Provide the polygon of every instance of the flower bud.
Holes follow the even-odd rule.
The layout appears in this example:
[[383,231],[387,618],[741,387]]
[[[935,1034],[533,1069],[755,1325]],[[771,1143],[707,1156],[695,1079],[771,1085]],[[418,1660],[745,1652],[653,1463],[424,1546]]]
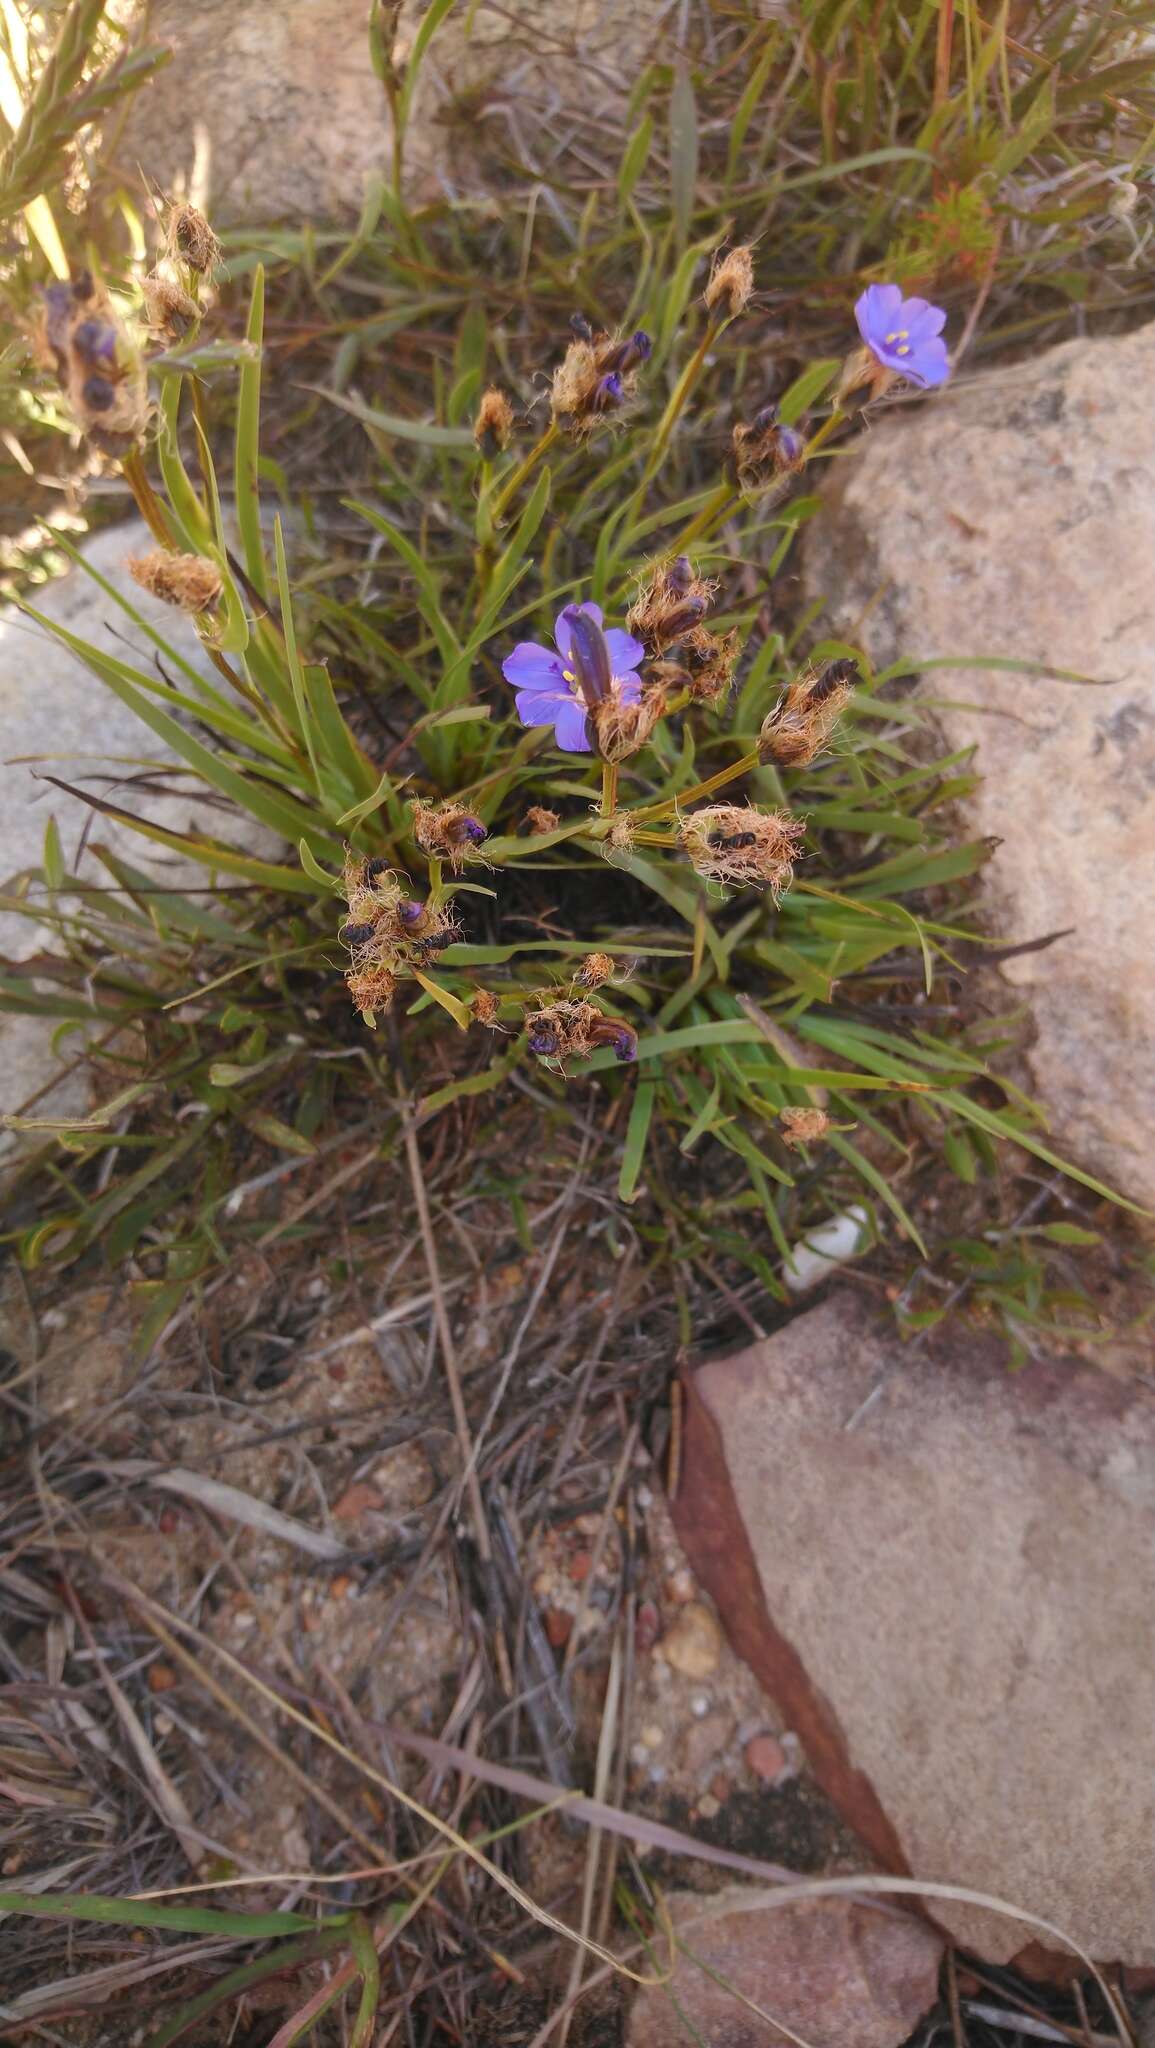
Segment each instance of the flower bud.
[[221,259],[221,247],[204,215],[191,205],[181,204],[172,209],[167,223],[166,244],[170,258],[178,259],[200,275],[214,269]]
[[570,650],[568,660],[581,694],[590,710],[594,709],[610,696],[612,683],[612,666],[603,630],[585,607],[572,605],[566,607],[563,614],[570,631]]
[[706,806],[683,817],[680,830],[681,843],[696,871],[703,878],[733,885],[767,885],[776,899],[791,884],[793,868],[805,830],[805,822],[786,813],[760,811],[751,806],[719,804]]
[[735,423],[732,434],[732,468],[738,486],[749,497],[774,486],[805,467],[806,439],[796,428],[779,423],[777,406],[768,404],[758,412],[749,424]]
[[559,814],[546,806],[535,805],[529,807],[525,815],[525,824],[533,835],[540,836],[556,830],[562,821]]

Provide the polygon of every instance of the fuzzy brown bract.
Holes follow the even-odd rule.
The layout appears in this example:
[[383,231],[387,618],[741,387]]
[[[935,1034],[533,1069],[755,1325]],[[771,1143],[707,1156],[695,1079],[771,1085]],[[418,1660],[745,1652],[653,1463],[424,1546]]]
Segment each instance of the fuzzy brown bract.
[[758,810],[751,805],[707,805],[681,819],[680,842],[697,873],[705,879],[740,886],[752,884],[769,888],[776,899],[791,885],[794,865],[805,833],[805,821],[783,812]]
[[528,808],[525,815],[525,824],[534,836],[540,836],[556,830],[561,824],[560,814],[546,806],[534,805]]
[[499,1019],[500,1005],[499,998],[489,990],[478,988],[469,1005],[470,1014],[474,1022],[491,1029],[499,1028]]
[[189,203],[179,203],[170,210],[166,225],[166,251],[170,260],[182,262],[200,275],[214,270],[221,258],[221,246],[204,215]]
[[792,1149],[821,1140],[830,1127],[830,1119],[825,1111],[817,1107],[786,1107],[779,1113],[783,1139],[786,1145]]
[[513,408],[507,396],[498,387],[489,387],[482,396],[474,422],[473,432],[474,442],[484,460],[491,461],[508,447],[512,435],[514,419]]
[[609,696],[592,708],[590,719],[598,753],[605,762],[615,764],[631,757],[647,743],[666,709],[666,693],[659,683],[649,687],[637,701],[627,703],[616,695]]
[[388,1012],[396,990],[396,977],[387,965],[377,964],[364,967],[353,966],[346,974],[346,983],[354,1006],[367,1022],[372,1023],[376,1012]]
[[806,463],[806,442],[803,433],[778,421],[776,406],[766,406],[750,423],[736,422],[732,431],[731,467],[737,487],[747,498],[759,496],[768,491],[781,491],[791,478],[801,473]]
[[629,1061],[637,1056],[637,1033],[623,1019],[608,1016],[595,1005],[579,997],[546,1003],[526,1015],[528,1049],[544,1062],[561,1064],[568,1058],[585,1058],[601,1047],[611,1048],[619,1061]]
[[[636,394],[638,369],[649,351],[648,337],[624,338],[606,333],[578,335],[568,346],[562,362],[554,372],[551,387],[551,414],[555,426],[575,440],[583,440],[621,414]],[[639,339],[645,343],[644,351],[638,347]]]
[[762,759],[785,768],[808,765],[825,747],[842,712],[851,699],[860,675],[856,663],[849,659],[839,659],[818,667],[809,664],[793,679],[760,728],[759,751]]
[[199,555],[156,550],[144,556],[127,558],[126,565],[134,581],[141,587],[164,602],[193,614],[200,614],[210,609],[219,601],[223,585],[221,574],[214,563]]
[[604,953],[591,953],[584,961],[577,977],[581,987],[591,991],[597,989],[611,979],[615,971],[615,963],[613,957]]
[[717,580],[701,578],[686,557],[678,557],[655,564],[626,615],[626,629],[641,640],[651,656],[659,654],[682,635],[698,629],[710,609],[719,586]]
[[459,873],[468,859],[479,857],[479,848],[487,835],[485,826],[464,806],[449,800],[439,804],[415,798],[411,805],[413,835],[419,848],[428,855],[448,861],[454,873]]
[[721,314],[732,319],[746,309],[754,289],[753,252],[749,246],[740,245],[716,257],[704,295],[707,310],[714,315]]
[[155,272],[143,279],[142,287],[149,326],[153,333],[167,340],[180,341],[199,317],[199,310],[195,302],[183,288],[173,280]]

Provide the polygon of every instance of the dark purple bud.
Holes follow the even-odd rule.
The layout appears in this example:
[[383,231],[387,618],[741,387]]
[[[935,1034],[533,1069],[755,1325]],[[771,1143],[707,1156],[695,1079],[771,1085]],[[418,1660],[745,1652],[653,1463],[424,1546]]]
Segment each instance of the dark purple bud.
[[636,369],[638,365],[648,360],[652,352],[652,340],[644,330],[638,330],[630,337],[620,342],[613,348],[600,357],[602,369],[610,373],[625,373]]
[[115,365],[117,338],[115,329],[106,323],[90,318],[79,323],[72,333],[72,344],[83,361],[94,365],[103,362]]
[[849,658],[840,658],[826,665],[808,693],[808,703],[812,705],[821,704],[837,690],[847,687],[857,687],[860,681],[860,672],[856,662]]
[[70,287],[71,295],[76,304],[87,304],[94,296],[94,282],[91,272],[86,268],[78,272]]
[[806,446],[805,437],[794,428],[782,426],[777,429],[776,446],[778,462],[784,468],[792,468],[803,461]]
[[757,434],[764,434],[777,424],[778,418],[778,407],[776,403],[767,403],[754,417],[751,423],[751,431]]
[[373,936],[374,928],[373,923],[346,923],[341,929],[341,936],[345,944],[351,947],[359,946],[369,940]]
[[101,412],[111,409],[115,402],[116,394],[114,385],[102,376],[91,376],[85,382],[82,388],[82,397],[86,406],[93,412]]
[[411,927],[420,921],[425,911],[425,905],[412,899],[399,902],[397,909],[397,916],[404,925]]
[[685,599],[672,611],[662,626],[663,637],[673,638],[696,627],[709,609],[709,600],[705,596],[697,595]]
[[600,378],[595,388],[590,402],[591,410],[600,412],[612,409],[621,402],[622,394],[621,376],[616,372],[612,371]]
[[457,842],[466,841],[475,846],[484,842],[488,836],[487,827],[474,815],[467,815],[457,821],[452,828],[451,835]]
[[707,844],[714,849],[741,850],[753,847],[756,843],[756,834],[752,832],[731,833],[715,832],[709,835]]
[[568,606],[563,613],[570,630],[571,639],[569,660],[581,694],[591,710],[609,696],[612,682],[612,667],[605,638],[601,628],[588,612],[577,606]]
[[580,312],[575,312],[570,318],[569,325],[576,338],[582,341],[592,342],[594,330],[585,315]]
[[559,1040],[556,1032],[551,1026],[539,1025],[528,1034],[528,1049],[538,1057],[550,1057],[556,1055],[559,1049]]
[[64,374],[66,367],[66,351],[73,308],[71,287],[67,284],[57,283],[44,288],[46,338],[57,356],[60,373]]
[[364,881],[370,884],[382,874],[389,870],[389,862],[387,858],[378,856],[368,859],[365,864],[364,873]]
[[688,557],[682,554],[672,562],[667,572],[667,584],[671,594],[678,596],[685,593],[694,579],[694,569]]
[[590,1039],[594,1044],[609,1047],[621,1063],[631,1061],[637,1057],[637,1032],[620,1018],[602,1017],[590,1027]]

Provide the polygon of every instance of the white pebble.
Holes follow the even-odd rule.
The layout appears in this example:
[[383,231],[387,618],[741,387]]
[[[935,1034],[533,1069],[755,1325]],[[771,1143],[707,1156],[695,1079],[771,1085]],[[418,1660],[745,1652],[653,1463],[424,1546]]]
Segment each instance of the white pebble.
[[788,1264],[784,1265],[783,1278],[788,1291],[797,1294],[808,1291],[825,1279],[840,1265],[853,1259],[864,1247],[869,1221],[868,1213],[861,1204],[853,1204],[843,1212],[811,1230],[805,1238],[792,1247],[793,1268]]

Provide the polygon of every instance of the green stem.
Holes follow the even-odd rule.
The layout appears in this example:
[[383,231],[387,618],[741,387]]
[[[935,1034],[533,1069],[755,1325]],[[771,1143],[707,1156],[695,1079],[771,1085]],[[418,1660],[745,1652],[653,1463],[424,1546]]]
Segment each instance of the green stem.
[[600,815],[604,818],[611,818],[617,807],[618,775],[618,765],[604,760],[602,767],[602,785]]
[[717,772],[711,777],[672,798],[640,807],[630,812],[631,820],[635,823],[671,815],[684,805],[712,793],[756,768],[760,763],[760,751],[756,747],[731,765]]
[[684,367],[664,410],[638,489],[639,496],[660,464],[677,421],[700,374],[707,354],[726,327],[728,320],[709,323],[694,353]]
[[174,544],[162,504],[154,492],[145,472],[139,449],[134,449],[123,458],[122,468],[139,510],[161,548],[171,550]]
[[489,510],[490,519],[495,527],[506,506],[544,455],[560,436],[560,430],[555,422],[550,425],[506,481]]

